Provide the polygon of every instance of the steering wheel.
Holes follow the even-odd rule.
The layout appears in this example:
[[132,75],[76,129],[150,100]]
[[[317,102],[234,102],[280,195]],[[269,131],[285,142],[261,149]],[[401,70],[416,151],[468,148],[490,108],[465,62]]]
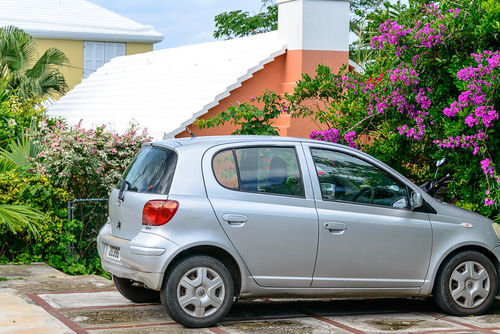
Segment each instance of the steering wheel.
[[365,194],[365,193],[369,193],[369,203],[372,204],[374,203],[375,193],[375,191],[373,187],[366,185],[356,194],[355,194],[352,200],[353,202],[357,202],[359,198]]

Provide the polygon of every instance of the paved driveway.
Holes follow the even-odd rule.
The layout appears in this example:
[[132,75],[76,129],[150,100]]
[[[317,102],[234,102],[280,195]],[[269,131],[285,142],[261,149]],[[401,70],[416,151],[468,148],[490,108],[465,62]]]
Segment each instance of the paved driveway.
[[115,290],[110,281],[94,276],[67,276],[43,264],[36,264],[28,266],[0,266],[0,277],[6,277],[8,281],[0,281],[0,332],[13,333],[181,333],[382,333],[500,333],[500,301],[496,302],[494,309],[487,315],[478,317],[456,318],[439,313],[431,299],[425,301],[404,299],[386,300],[261,300],[237,303],[226,318],[217,327],[193,330],[186,329],[169,319],[160,304],[134,304],[125,299]]

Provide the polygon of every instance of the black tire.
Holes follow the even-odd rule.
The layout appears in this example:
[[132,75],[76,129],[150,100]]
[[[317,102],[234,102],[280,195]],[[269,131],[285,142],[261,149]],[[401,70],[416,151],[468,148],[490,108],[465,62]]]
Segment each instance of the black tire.
[[[453,256],[442,265],[436,278],[434,290],[434,298],[440,309],[449,314],[457,316],[462,316],[479,315],[487,311],[491,306],[494,301],[498,288],[498,278],[496,270],[491,261],[484,255],[475,251],[464,251]],[[473,291],[481,290],[481,294],[477,295]],[[456,291],[454,299],[451,290]],[[474,276],[469,276],[472,272]]]
[[160,301],[160,292],[149,289],[142,286],[139,286],[137,282],[129,279],[124,278],[120,278],[113,275],[113,280],[116,287],[119,292],[126,298],[135,303],[155,303]]
[[[167,312],[172,319],[189,328],[197,328],[213,326],[227,314],[232,305],[234,297],[234,283],[231,275],[225,265],[215,258],[200,255],[188,257],[175,264],[172,269],[167,272],[165,276],[161,292],[161,300]],[[179,299],[183,298],[187,300],[191,300],[193,303],[181,305]],[[181,285],[180,283],[185,275],[189,282],[187,285],[185,279]],[[215,306],[214,302],[220,303],[219,306]],[[200,303],[197,308],[194,304]]]

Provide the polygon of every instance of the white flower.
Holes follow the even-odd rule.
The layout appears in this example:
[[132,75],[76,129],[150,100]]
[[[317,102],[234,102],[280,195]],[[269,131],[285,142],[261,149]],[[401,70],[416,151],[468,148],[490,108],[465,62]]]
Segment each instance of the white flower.
[[12,127],[18,124],[17,123],[15,120],[15,119],[10,119],[8,122],[8,126]]

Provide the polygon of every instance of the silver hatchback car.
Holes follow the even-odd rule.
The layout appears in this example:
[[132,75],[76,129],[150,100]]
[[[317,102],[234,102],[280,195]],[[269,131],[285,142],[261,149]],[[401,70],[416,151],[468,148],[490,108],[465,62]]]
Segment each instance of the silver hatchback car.
[[118,290],[133,302],[161,301],[171,318],[188,327],[210,326],[223,318],[237,298],[278,297],[400,297],[433,295],[441,309],[450,314],[462,316],[483,313],[491,306],[497,293],[500,252],[500,230],[498,225],[485,217],[436,200],[393,169],[364,153],[341,145],[296,138],[248,136],[223,136],[169,140],[145,145],[109,197],[109,219],[98,235],[98,246],[103,268],[112,274]]

